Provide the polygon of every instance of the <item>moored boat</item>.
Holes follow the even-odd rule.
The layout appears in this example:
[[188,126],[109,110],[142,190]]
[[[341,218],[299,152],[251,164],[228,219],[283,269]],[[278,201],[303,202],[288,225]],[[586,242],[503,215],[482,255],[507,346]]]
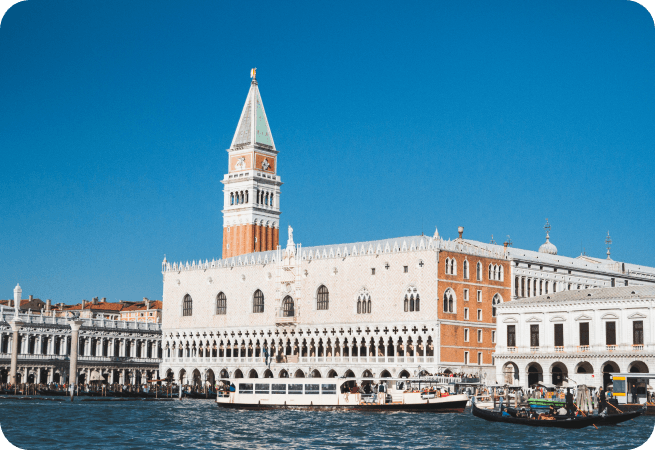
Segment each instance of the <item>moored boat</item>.
[[472,408],[472,414],[477,417],[481,418],[488,421],[540,427],[553,427],[560,428],[579,429],[591,426],[615,425],[640,416],[642,412],[627,413],[620,415],[588,415],[584,416],[582,415],[573,417],[569,416],[548,416],[542,413],[538,418],[520,417],[519,412],[511,408],[507,408],[511,413],[504,414],[498,410],[490,410],[479,408],[473,401]]
[[289,409],[334,410],[431,412],[463,412],[469,397],[465,394],[451,395],[448,391],[448,387],[428,379],[387,378],[383,379],[325,378],[281,378],[247,379],[234,379],[222,380],[230,389],[220,390],[216,400],[218,406],[236,409]]

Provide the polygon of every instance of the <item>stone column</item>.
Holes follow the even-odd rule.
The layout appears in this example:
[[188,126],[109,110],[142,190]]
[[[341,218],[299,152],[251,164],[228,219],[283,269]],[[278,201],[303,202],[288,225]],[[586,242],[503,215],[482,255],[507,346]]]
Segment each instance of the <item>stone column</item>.
[[71,340],[70,368],[69,376],[70,394],[72,400],[75,387],[77,383],[77,368],[78,350],[79,332],[80,328],[83,323],[83,320],[74,320],[69,322],[72,331]]
[[13,331],[12,342],[11,362],[10,369],[10,376],[9,380],[12,385],[16,385],[17,363],[18,356],[19,350],[19,331],[23,323],[16,318],[10,322]]

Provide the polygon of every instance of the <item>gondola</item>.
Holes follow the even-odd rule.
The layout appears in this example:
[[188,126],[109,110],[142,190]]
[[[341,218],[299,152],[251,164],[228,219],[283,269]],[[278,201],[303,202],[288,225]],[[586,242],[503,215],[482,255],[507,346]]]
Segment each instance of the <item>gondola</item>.
[[620,415],[604,416],[595,415],[591,416],[579,416],[575,418],[567,417],[560,417],[553,420],[540,420],[508,416],[503,416],[500,411],[494,411],[478,408],[474,401],[472,404],[472,411],[473,415],[488,421],[508,423],[531,426],[542,427],[550,427],[574,429],[580,429],[588,426],[615,425],[620,423],[640,416],[642,412],[625,413]]

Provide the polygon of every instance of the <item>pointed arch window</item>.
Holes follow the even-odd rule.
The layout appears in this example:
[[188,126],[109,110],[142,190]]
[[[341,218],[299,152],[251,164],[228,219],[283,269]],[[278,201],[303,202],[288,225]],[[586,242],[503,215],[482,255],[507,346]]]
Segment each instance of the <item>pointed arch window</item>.
[[322,285],[318,288],[317,295],[317,310],[329,310],[329,292],[326,286]]
[[488,269],[488,278],[489,280],[493,280],[492,266],[493,265],[489,264]]
[[263,313],[264,311],[264,296],[262,291],[261,290],[257,290],[254,294],[253,299],[253,313]]
[[183,303],[183,316],[192,316],[192,300],[191,296],[188,294],[184,296]]
[[457,264],[455,258],[451,259],[451,271],[450,269],[451,275],[456,275],[457,273]]
[[445,273],[446,275],[450,274],[450,259],[448,258],[446,258],[445,263]]
[[444,293],[443,302],[443,311],[446,313],[455,313],[456,301],[454,293],[452,289],[448,288]]
[[409,312],[420,311],[420,297],[418,292],[415,287],[409,287],[406,293],[404,300],[404,311]]
[[226,313],[226,295],[222,292],[221,292],[217,295],[216,306],[216,314],[221,315],[225,315]]
[[477,281],[481,281],[482,279],[482,265],[479,261],[476,266],[476,277]]
[[502,303],[502,298],[499,293],[495,294],[492,300],[492,316],[495,317],[496,317],[496,306]]
[[371,297],[369,292],[364,288],[359,294],[357,300],[357,314],[371,314]]
[[464,260],[463,265],[463,275],[465,279],[468,279],[469,277],[469,264],[467,260]]
[[291,296],[286,296],[283,301],[283,317],[294,317],[294,302]]

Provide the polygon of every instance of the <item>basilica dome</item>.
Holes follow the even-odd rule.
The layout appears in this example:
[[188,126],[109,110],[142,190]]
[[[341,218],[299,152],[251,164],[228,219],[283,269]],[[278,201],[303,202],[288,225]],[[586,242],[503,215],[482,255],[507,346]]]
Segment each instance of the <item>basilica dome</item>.
[[545,253],[555,255],[557,255],[557,247],[549,241],[549,236],[547,233],[547,238],[545,243],[540,246],[539,251],[541,253]]

